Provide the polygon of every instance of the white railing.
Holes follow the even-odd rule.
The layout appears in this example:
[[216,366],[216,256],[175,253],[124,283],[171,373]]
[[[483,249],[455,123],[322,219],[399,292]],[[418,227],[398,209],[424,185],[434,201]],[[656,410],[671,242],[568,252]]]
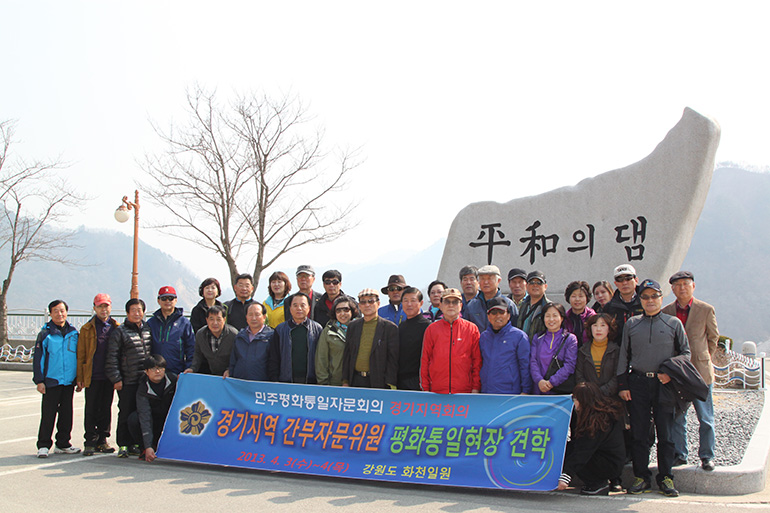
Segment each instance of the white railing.
[[727,361],[726,365],[720,366],[714,365],[715,377],[715,386],[725,388],[729,387],[734,388],[765,388],[765,358],[752,358],[730,350],[726,350],[725,355]]

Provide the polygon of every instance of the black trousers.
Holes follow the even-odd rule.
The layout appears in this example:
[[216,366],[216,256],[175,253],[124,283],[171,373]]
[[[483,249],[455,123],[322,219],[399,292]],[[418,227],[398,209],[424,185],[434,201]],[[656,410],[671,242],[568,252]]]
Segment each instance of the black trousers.
[[674,459],[674,446],[672,432],[672,428],[674,421],[674,410],[663,406],[659,404],[659,387],[663,386],[656,377],[650,378],[633,373],[628,376],[628,382],[631,398],[628,404],[631,421],[632,447],[632,455],[634,475],[649,481],[651,477],[649,466],[650,433],[651,423],[654,423],[657,439],[658,474],[655,479],[659,483],[666,477],[672,477],[672,467]]
[[[153,410],[152,415],[152,438],[151,445],[153,450],[157,450],[158,442],[165,423],[166,417],[167,416]],[[147,448],[144,443],[142,430],[137,411],[133,411],[128,418],[128,427],[131,432],[132,436],[137,442],[142,450]]]
[[74,385],[60,385],[46,388],[46,392],[42,395],[41,416],[38,434],[37,449],[44,448],[51,449],[53,443],[52,438],[54,424],[56,424],[56,446],[63,449],[71,446],[70,442],[73,419],[73,403]]
[[420,379],[419,375],[415,375],[411,376],[398,376],[397,389],[402,390],[407,390],[420,391]]
[[113,385],[110,381],[106,380],[92,380],[89,386],[84,391],[85,397],[84,420],[84,438],[86,446],[95,447],[106,442],[110,435],[111,425],[111,411],[114,394],[114,389]]
[[136,411],[136,395],[138,388],[138,384],[127,385],[124,383],[122,389],[118,391],[118,404],[119,410],[116,437],[118,446],[125,447],[141,443],[141,439],[135,440],[132,435],[128,427],[128,418],[130,414]]

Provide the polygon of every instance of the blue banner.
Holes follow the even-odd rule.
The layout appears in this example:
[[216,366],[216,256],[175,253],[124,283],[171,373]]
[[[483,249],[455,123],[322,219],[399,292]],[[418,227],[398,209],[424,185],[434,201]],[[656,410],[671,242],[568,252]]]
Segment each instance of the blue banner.
[[572,405],[571,396],[517,396],[474,394],[447,395],[418,392],[246,381],[198,374],[182,374],[159,445],[158,457],[191,462],[330,476],[427,484],[524,490],[551,490],[556,488],[563,460]]

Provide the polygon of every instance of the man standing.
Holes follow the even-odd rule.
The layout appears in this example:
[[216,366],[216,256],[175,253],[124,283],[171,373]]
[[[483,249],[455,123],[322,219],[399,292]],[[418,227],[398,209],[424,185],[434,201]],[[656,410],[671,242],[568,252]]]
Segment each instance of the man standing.
[[547,284],[545,276],[542,272],[536,270],[529,273],[526,278],[526,283],[527,295],[521,304],[517,321],[516,326],[527,334],[528,339],[531,341],[536,334],[545,331],[545,326],[541,315],[543,306],[549,301],[545,294],[547,288]]
[[148,324],[143,322],[146,306],[143,300],[136,298],[131,298],[126,304],[126,317],[125,322],[112,331],[109,339],[105,364],[105,372],[119,396],[118,406],[119,410],[116,437],[119,448],[118,457],[126,458],[130,455],[140,455],[139,440],[134,440],[128,427],[128,416],[136,410],[136,398],[139,380],[144,373],[143,363],[146,358],[151,355],[151,334]]
[[462,295],[458,289],[450,288],[445,290],[441,300],[441,307],[443,318],[432,323],[426,330],[424,338],[420,369],[422,390],[438,393],[478,393],[481,387],[479,374],[481,366],[481,357],[479,347],[479,332],[475,324],[460,317]]
[[183,372],[191,366],[195,345],[195,335],[191,323],[183,314],[183,308],[176,308],[177,296],[175,289],[170,286],[163,286],[158,293],[158,303],[160,307],[147,322],[152,335],[152,353],[162,355],[167,362],[168,370],[178,375]]
[[215,305],[209,308],[206,319],[207,326],[199,330],[195,335],[194,355],[191,367],[184,372],[201,372],[201,369],[209,369],[209,374],[221,376],[229,369],[231,354],[238,331],[233,327],[226,324],[224,307]]
[[511,325],[508,305],[501,296],[490,300],[487,304],[487,312],[489,324],[485,331],[480,334],[479,345],[482,358],[482,364],[480,375],[482,393],[506,394],[530,394],[533,386],[529,368],[530,344],[526,334],[521,330]]
[[486,329],[489,323],[487,314],[488,304],[492,299],[500,297],[507,306],[509,313],[510,320],[515,324],[517,319],[518,311],[516,306],[513,301],[501,294],[499,287],[501,280],[500,272],[498,267],[493,265],[486,265],[478,270],[478,280],[480,293],[467,304],[465,311],[464,318],[474,323],[478,327],[480,334]]
[[620,398],[627,402],[631,418],[632,456],[635,481],[626,491],[630,494],[638,494],[650,491],[651,472],[649,468],[650,432],[651,423],[654,422],[658,440],[657,449],[658,471],[656,478],[660,493],[674,498],[680,494],[674,487],[672,469],[674,454],[673,428],[675,413],[673,406],[663,405],[660,401],[660,387],[672,380],[669,375],[659,372],[661,364],[668,359],[678,355],[690,356],[689,344],[683,325],[677,318],[661,312],[662,300],[661,286],[655,281],[647,278],[639,287],[644,314],[633,317],[627,321],[623,332],[617,371]]
[[377,315],[381,318],[388,320],[398,325],[407,318],[401,307],[401,300],[403,291],[407,286],[403,275],[391,275],[386,286],[381,289],[382,293],[387,295],[389,299],[389,303],[379,308]]
[[238,330],[240,330],[247,326],[246,317],[246,312],[253,300],[254,286],[253,277],[249,274],[245,273],[237,276],[234,287],[236,297],[230,301],[224,302],[227,309],[226,322]]
[[527,293],[526,286],[526,279],[527,273],[523,269],[517,268],[512,268],[508,274],[508,281],[510,292],[511,292],[508,296],[519,309]]
[[323,328],[310,318],[310,300],[303,291],[290,296],[289,311],[292,318],[280,324],[276,328],[270,343],[268,362],[268,377],[272,381],[315,384],[317,380],[315,370],[315,355],[317,342]]
[[224,373],[224,377],[230,377],[247,380],[260,381],[269,381],[267,372],[269,347],[274,331],[266,322],[267,309],[264,305],[255,301],[250,306],[247,312],[247,318],[248,326],[239,332],[236,336],[230,359],[229,369]]
[[97,451],[103,453],[111,453],[116,450],[107,443],[111,428],[111,411],[114,394],[114,389],[105,372],[105,365],[108,341],[111,333],[119,324],[111,317],[111,300],[108,294],[96,294],[93,302],[94,316],[81,328],[77,348],[77,383],[79,388],[85,388],[84,429],[85,446],[83,456],[91,456]]
[[459,276],[462,292],[462,312],[464,313],[468,303],[479,294],[478,268],[469,264],[460,269]]
[[[299,265],[296,271],[296,279],[299,290],[298,293],[302,293],[307,296],[309,304],[309,311],[308,316],[311,320],[314,319],[317,306],[321,298],[321,294],[313,290],[313,286],[315,281],[315,272],[313,266],[309,265]],[[284,308],[284,316],[286,322],[293,318],[289,308]],[[286,305],[290,304],[292,296],[289,296],[284,303]]]
[[635,268],[629,264],[623,264],[616,267],[614,271],[614,282],[617,289],[609,303],[603,307],[603,313],[606,313],[614,317],[617,325],[617,333],[614,342],[620,344],[624,326],[627,321],[632,317],[643,313],[642,304],[638,296],[637,291],[638,280]]
[[342,294],[341,286],[342,278],[340,271],[336,270],[328,270],[322,274],[323,285],[325,292],[320,298],[316,306],[313,319],[323,327],[329,322],[334,300]]
[[[708,398],[704,401],[694,399],[693,404],[699,423],[699,456],[702,468],[707,471],[715,469],[712,460],[714,456],[715,440],[713,402],[712,398],[714,375],[712,359],[717,347],[719,335],[714,306],[694,298],[694,275],[688,271],[678,271],[669,279],[676,301],[663,308],[664,313],[676,316],[684,325],[692,354],[692,362],[708,386]],[[688,452],[686,434],[686,411],[677,414],[673,428],[675,451],[675,466],[686,463]]]
[[421,314],[421,309],[423,302],[423,296],[421,291],[414,287],[406,287],[402,295],[402,307],[407,318],[398,327],[399,352],[397,389],[402,390],[420,390],[420,364],[424,334],[431,321]]
[[348,328],[343,356],[342,379],[343,386],[374,388],[396,388],[398,372],[399,349],[398,328],[394,323],[378,315],[379,295],[374,289],[366,288],[360,292],[358,298],[362,317],[351,321]]

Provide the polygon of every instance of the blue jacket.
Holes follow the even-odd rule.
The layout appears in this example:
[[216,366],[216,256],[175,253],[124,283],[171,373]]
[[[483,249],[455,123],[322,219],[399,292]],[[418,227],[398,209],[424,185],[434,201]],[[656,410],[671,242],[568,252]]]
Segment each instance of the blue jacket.
[[152,354],[161,354],[167,361],[167,370],[179,375],[191,366],[194,354],[195,344],[195,334],[189,320],[183,316],[183,308],[177,308],[168,319],[164,319],[160,309],[154,312],[153,316],[146,322],[152,334]]
[[[279,324],[275,329],[270,344],[268,363],[268,376],[271,381],[293,382],[292,361],[292,347],[291,330],[298,326],[292,319]],[[317,381],[315,370],[315,355],[317,342],[323,329],[319,324],[308,317],[302,324],[308,329],[307,337],[308,339],[307,368],[306,383],[314,385]]]
[[37,384],[44,383],[47,388],[59,385],[71,385],[75,383],[77,375],[77,353],[78,331],[67,322],[60,328],[50,320],[42,328],[36,340],[33,361],[33,382]]
[[491,326],[481,333],[479,343],[482,359],[482,365],[480,373],[482,393],[505,394],[512,394],[531,393],[533,385],[529,370],[530,360],[530,346],[528,338],[524,332],[508,323],[499,332],[495,333]]
[[398,308],[394,307],[390,302],[386,305],[382,306],[378,309],[378,317],[392,322],[398,326],[402,322],[407,318],[400,304]]
[[[487,301],[483,293],[479,293],[476,297],[469,301],[463,313],[463,318],[472,322],[478,327],[480,333],[483,333],[489,325],[487,313]],[[502,297],[506,302],[508,306],[508,311],[511,316],[510,323],[516,325],[518,314],[518,310],[513,301],[500,293],[499,289],[494,297]]]
[[248,327],[240,330],[236,336],[233,348],[230,356],[229,375],[234,378],[257,381],[268,381],[268,366],[269,346],[275,330],[266,324],[253,340],[249,341],[250,331]]

